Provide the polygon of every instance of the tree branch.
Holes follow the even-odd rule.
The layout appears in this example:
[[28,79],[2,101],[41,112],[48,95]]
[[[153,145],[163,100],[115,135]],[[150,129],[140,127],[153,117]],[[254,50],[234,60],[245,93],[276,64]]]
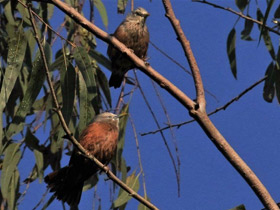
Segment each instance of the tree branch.
[[189,40],[186,37],[180,25],[180,22],[176,17],[173,11],[172,6],[169,0],[162,0],[163,4],[165,8],[166,12],[165,16],[168,18],[172,25],[177,36],[177,38],[180,43],[181,44],[191,69],[195,85],[196,91],[197,102],[200,108],[205,112],[206,101],[205,100],[205,95],[202,81],[199,69],[192,51],[191,49]]
[[241,12],[238,12],[230,8],[224,7],[221,6],[207,1],[205,0],[193,0],[193,2],[196,2],[206,4],[212,6],[216,8],[230,12],[242,18],[250,21],[264,27],[265,28],[269,31],[270,31],[276,34],[280,35],[280,32],[272,28],[267,25],[264,25],[263,22],[257,20],[245,15]]
[[146,206],[151,209],[157,210],[159,209],[147,200],[142,197],[129,187],[112,173],[107,166],[103,164],[97,159],[93,156],[89,154],[87,150],[85,150],[72,134],[65,121],[55,93],[53,85],[51,81],[50,75],[46,59],[43,47],[39,39],[37,31],[37,28],[35,24],[33,14],[30,6],[29,5],[28,9],[33,30],[34,30],[35,38],[39,48],[41,55],[42,60],[43,58],[44,69],[46,74],[48,85],[49,85],[51,94],[54,102],[55,108],[62,126],[64,130],[67,135],[67,137],[84,156],[95,162],[95,163],[102,171],[106,173],[108,177],[122,188],[127,192],[133,197]]
[[[209,116],[210,116],[222,110],[226,110],[226,108],[236,101],[237,101],[248,92],[261,83],[266,80],[267,76],[264,76],[263,78],[256,82],[254,84],[247,88],[235,97],[222,106],[207,114]],[[187,121],[175,124],[168,124],[168,126],[164,127],[163,128],[152,131],[151,131],[144,133],[140,133],[141,136],[143,136],[151,134],[155,134],[161,131],[168,129],[172,127],[176,127],[179,128],[183,125],[185,125],[196,121],[193,119]]]

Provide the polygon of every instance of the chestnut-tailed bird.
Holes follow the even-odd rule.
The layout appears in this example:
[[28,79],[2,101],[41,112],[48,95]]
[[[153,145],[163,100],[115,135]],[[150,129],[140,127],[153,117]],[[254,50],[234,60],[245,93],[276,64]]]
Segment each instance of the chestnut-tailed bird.
[[[80,154],[74,149],[68,165],[47,175],[44,180],[48,185],[50,192],[54,192],[54,196],[58,199],[68,203],[71,206],[78,206],[81,196],[84,182],[97,172],[99,171],[98,166],[92,161],[84,156]],[[78,140],[81,145],[92,155],[105,165],[107,165],[114,155],[117,145],[119,133],[119,116],[116,115],[109,112],[105,112],[98,115],[94,118],[92,123],[87,126],[81,133]]]

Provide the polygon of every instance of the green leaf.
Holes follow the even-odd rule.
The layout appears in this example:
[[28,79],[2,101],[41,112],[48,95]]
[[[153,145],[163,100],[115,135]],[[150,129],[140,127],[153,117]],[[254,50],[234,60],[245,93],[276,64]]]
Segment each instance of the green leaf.
[[268,3],[267,9],[266,10],[265,15],[262,21],[263,23],[261,26],[259,38],[259,43],[261,39],[261,37],[265,29],[265,27],[264,27],[266,24],[268,16],[273,5],[274,1],[275,0],[269,0]]
[[79,69],[82,74],[87,87],[88,94],[90,98],[89,99],[91,102],[97,95],[96,82],[95,80],[96,70],[93,66],[90,59],[87,51],[82,47],[76,47],[73,54],[77,65]]
[[35,150],[33,149],[40,150],[41,148],[39,144],[39,141],[37,137],[33,135],[33,134],[28,127],[26,134],[25,139],[24,141],[26,145],[30,150]]
[[[277,59],[275,57],[275,53],[271,40],[268,30],[264,29],[263,30],[261,34],[261,35],[263,38],[265,45],[269,52],[273,60]],[[263,18],[264,19],[261,11],[259,10],[261,9],[257,9],[257,19],[262,22],[263,22]],[[259,25],[259,29],[261,30],[261,28]]]
[[118,0],[118,6],[117,4],[118,12],[119,13],[124,14],[125,13],[125,9],[127,5],[128,0]]
[[15,208],[17,197],[18,199],[19,187],[19,171],[16,169],[13,173],[11,179],[9,189],[8,201],[8,205],[9,209],[17,209]]
[[[251,32],[254,25],[255,24],[251,21],[246,19],[245,22],[244,30],[241,32],[241,39],[248,41],[252,41],[253,40],[250,35]],[[248,16],[250,17],[249,14]]]
[[275,86],[276,94],[278,102],[279,104],[280,102],[280,69],[278,68],[279,69],[275,70],[274,74]]
[[230,32],[227,39],[227,52],[229,60],[232,73],[235,78],[236,80],[237,78],[237,74],[236,59],[236,55],[235,51],[236,47],[236,32],[234,27]]
[[[125,191],[124,191],[121,187],[120,192],[118,197],[113,203],[114,208],[120,207],[121,206],[128,202],[132,197]],[[138,191],[140,186],[139,181],[139,173],[136,177],[135,175],[135,171],[131,174],[133,175],[128,176],[126,182],[127,185],[136,192]]]
[[50,204],[55,200],[56,196],[53,194],[51,197],[45,204],[42,208],[42,210],[43,210],[47,209]]
[[83,187],[83,191],[86,191],[90,189],[95,186],[98,182],[99,178],[98,180],[98,175],[96,174],[92,176],[87,180],[86,180]]
[[101,0],[94,0],[94,4],[98,11],[101,17],[103,23],[106,28],[108,27],[108,18],[106,9],[104,5]]
[[2,12],[4,11],[4,13],[9,23],[9,24],[14,25],[15,23],[14,17],[12,11],[12,7],[11,5],[12,1],[9,1],[5,4],[4,9]]
[[91,104],[91,103],[87,89],[86,85],[81,72],[78,72],[78,77],[79,87],[78,92],[79,90],[79,99],[80,111],[78,129],[78,134],[80,134],[83,129],[88,125],[95,115],[95,112]]
[[[25,120],[26,115],[30,112],[33,104],[39,94],[45,80],[45,74],[43,60],[42,60],[40,52],[38,51],[34,61],[31,76],[28,84],[27,89],[14,117],[12,122],[9,126],[6,135],[8,139],[23,129],[23,124]],[[52,56],[51,49],[50,45],[49,44],[45,42],[44,49],[47,61],[50,62]]]
[[29,26],[31,26],[31,22],[30,22],[28,9],[23,6],[22,4],[18,3],[17,5],[17,9],[21,15],[22,18],[25,23]]
[[107,78],[104,73],[99,69],[101,68],[97,68],[97,75],[98,83],[100,86],[104,94],[108,104],[109,104],[111,108],[112,107],[111,98],[111,94]]
[[[149,208],[141,203],[139,203],[138,208],[138,210],[149,210]],[[150,201],[149,197],[145,197],[145,199],[148,199],[146,200]]]
[[1,176],[1,190],[2,194],[5,199],[9,199],[9,192],[11,192],[11,184],[14,172],[17,170],[17,166],[19,162],[21,157],[21,153],[19,149],[20,145],[19,143],[12,143],[5,149],[4,156],[3,166]]
[[68,125],[72,116],[73,109],[74,105],[75,94],[76,88],[76,72],[73,66],[70,62],[66,62],[68,63],[68,65],[66,69],[64,64],[60,69],[61,75],[60,83],[61,81],[61,86],[62,96],[63,102],[62,111],[66,124]]
[[236,6],[241,10],[239,11],[243,12],[248,3],[248,0],[235,0],[235,1]]
[[274,96],[275,92],[274,79],[274,66],[273,62],[271,62],[266,71],[265,75],[267,75],[267,77],[265,81],[263,92],[263,96],[264,100],[270,103],[273,101]]
[[94,59],[100,64],[104,66],[105,68],[110,70],[111,72],[111,61],[106,57],[102,54],[96,51],[92,48],[91,48],[89,52],[89,55]]
[[44,162],[43,153],[38,150],[35,149],[34,152],[35,157],[36,161],[36,167],[39,179],[40,184],[41,183],[43,179],[44,175]]
[[13,32],[15,33],[14,35],[9,42],[8,46],[9,46],[8,52],[7,63],[7,67],[5,72],[3,81],[1,86],[0,99],[0,112],[2,112],[3,111],[12,91],[15,84],[18,76],[20,72],[25,54],[26,50],[27,41],[26,39],[22,28],[20,28],[18,32]]
[[280,17],[280,3],[276,10],[274,14],[274,18],[279,19]]
[[238,206],[231,209],[228,210],[246,210],[245,206],[242,204]]

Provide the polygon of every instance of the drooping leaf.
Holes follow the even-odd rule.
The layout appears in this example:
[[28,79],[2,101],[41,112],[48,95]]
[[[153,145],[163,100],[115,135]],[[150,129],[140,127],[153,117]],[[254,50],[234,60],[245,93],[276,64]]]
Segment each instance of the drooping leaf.
[[108,18],[106,9],[104,5],[101,0],[94,0],[94,4],[98,11],[101,17],[103,23],[106,28],[108,27]]
[[19,162],[21,157],[21,153],[19,149],[20,145],[19,143],[12,143],[5,149],[4,156],[3,166],[1,174],[1,190],[2,194],[5,199],[9,199],[9,194],[11,191],[11,184],[14,172],[17,170],[17,166]]
[[[38,51],[34,61],[31,76],[29,80],[27,89],[14,117],[12,122],[9,126],[6,134],[7,138],[11,138],[13,135],[17,133],[23,129],[23,123],[25,122],[25,118],[26,116],[30,111],[34,102],[36,99],[43,85],[45,78],[44,64],[43,63],[40,52]],[[47,61],[50,62],[52,54],[51,52],[51,48],[48,43],[44,43],[44,49]]]
[[3,81],[2,82],[0,96],[0,112],[2,112],[6,105],[12,91],[17,79],[21,69],[26,50],[27,41],[22,28],[20,27],[18,31],[19,32],[14,32],[14,34],[11,38],[8,45],[9,45],[7,61],[7,67],[5,72]]
[[245,206],[242,204],[238,206],[231,209],[228,210],[246,210]]
[[66,124],[68,125],[72,116],[73,109],[74,105],[75,94],[76,88],[76,72],[73,66],[70,62],[66,62],[68,63],[68,65],[66,69],[64,64],[61,68],[60,66],[61,77],[60,82],[61,80],[61,86],[62,96],[63,102],[62,111]]
[[90,98],[87,89],[84,79],[81,72],[78,72],[78,77],[79,87],[78,91],[79,95],[80,113],[79,118],[78,130],[78,134],[88,125],[95,115],[95,112],[91,104]]
[[280,102],[280,68],[276,69],[278,70],[275,70],[274,74],[275,86],[276,94],[278,102],[279,104]]
[[267,77],[265,81],[263,92],[263,96],[264,100],[270,103],[272,102],[275,94],[274,77],[274,65],[272,61],[268,67],[266,71],[265,75],[267,75]]
[[111,64],[110,60],[103,55],[103,54],[96,51],[92,48],[91,48],[89,52],[89,55],[94,59],[100,64],[106,68],[107,69],[111,70]]
[[[113,203],[114,208],[120,207],[121,206],[128,202],[132,197],[133,196],[129,195],[126,191],[124,191],[121,187],[120,192],[118,197]],[[135,176],[135,170],[131,175],[127,177],[126,184],[132,189],[136,192],[138,191],[140,186],[139,181],[139,175]]]
[[86,181],[85,182],[83,187],[83,191],[86,191],[90,189],[95,186],[98,182],[99,179],[98,178],[97,174],[94,175]]
[[242,13],[246,7],[248,3],[248,0],[235,0],[236,7],[237,6],[240,10]]
[[111,108],[112,107],[111,100],[111,94],[109,86],[108,81],[105,75],[100,69],[101,68],[97,68],[97,76],[98,82],[104,94],[108,104],[109,104]]
[[280,17],[280,3],[276,10],[274,14],[274,18],[275,18],[279,19]]
[[12,174],[10,181],[9,191],[8,194],[9,194],[8,197],[8,205],[9,209],[16,209],[16,201],[18,197],[19,187],[19,172],[17,168],[16,168]]
[[[250,35],[251,32],[254,25],[255,24],[251,21],[247,19],[245,21],[245,25],[243,31],[241,33],[241,39],[248,41],[252,41],[253,40]],[[250,17],[249,14],[248,16]]]
[[236,55],[235,51],[236,47],[236,32],[234,27],[230,32],[227,39],[227,53],[229,60],[232,73],[235,78],[236,80],[237,78],[237,72],[236,59]]
[[44,175],[44,169],[43,171],[44,165],[44,160],[42,152],[41,152],[38,150],[34,149],[34,153],[36,161],[36,165],[37,173],[39,178],[39,182],[41,183],[43,179]]
[[274,1],[275,0],[268,0],[268,5],[266,10],[265,15],[262,21],[263,23],[261,26],[259,38],[259,43],[261,39],[261,35],[262,36],[265,29],[265,27],[264,27],[266,24],[268,16],[273,5]]
[[117,5],[118,11],[117,9],[118,13],[123,14],[125,13],[125,11],[127,4],[128,0],[118,0],[118,7]]
[[24,141],[26,145],[30,150],[35,150],[33,149],[39,150],[41,149],[39,143],[39,141],[35,135],[33,135],[33,134],[28,127],[26,134],[25,139]]
[[[261,35],[263,38],[265,45],[269,52],[273,60],[277,59],[276,58],[275,53],[271,40],[268,30],[266,30],[265,27],[262,31]],[[263,22],[264,18],[262,13],[259,8],[258,10],[257,8],[257,19],[262,22]],[[261,28],[259,25],[259,29],[261,30]]]
[[48,207],[55,199],[56,198],[55,195],[52,195],[51,197],[45,204],[42,208],[42,210],[44,210],[48,208]]
[[[141,203],[139,203],[138,208],[138,210],[149,210],[149,208]],[[150,200],[150,198],[149,197],[145,197],[145,200],[146,198],[149,202]]]
[[12,5],[11,7],[12,1],[7,1],[7,2],[4,7],[4,11],[3,9],[6,19],[7,17],[7,19],[9,23],[9,24],[14,25],[15,23],[14,17],[12,11]]

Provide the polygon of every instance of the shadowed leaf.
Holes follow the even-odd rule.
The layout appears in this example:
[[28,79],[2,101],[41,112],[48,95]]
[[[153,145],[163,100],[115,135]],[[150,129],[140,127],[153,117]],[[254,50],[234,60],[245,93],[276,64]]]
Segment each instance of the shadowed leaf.
[[98,82],[104,94],[108,104],[109,104],[111,108],[112,107],[111,100],[111,94],[110,89],[108,83],[108,81],[104,73],[98,68],[97,69],[97,76]]
[[124,14],[125,13],[125,9],[127,5],[128,0],[118,0],[118,7],[117,5],[118,11],[117,9],[118,13]]
[[[115,200],[113,204],[114,208],[120,207],[121,206],[128,202],[132,197],[131,195],[130,195],[125,191],[121,188],[120,190],[119,197]],[[131,175],[127,177],[126,184],[136,192],[137,192],[140,186],[139,181],[139,175],[135,176],[135,170]]]
[[231,209],[228,210],[246,210],[245,206],[242,204],[238,206]]
[[235,2],[236,6],[240,9],[240,11],[244,12],[243,11],[247,5],[248,4],[248,0],[235,0]]
[[[7,138],[11,138],[13,135],[17,133],[23,129],[23,123],[25,122],[25,118],[27,114],[31,111],[32,106],[38,95],[43,85],[45,79],[45,75],[43,62],[39,51],[38,51],[34,61],[31,76],[28,83],[27,89],[14,117],[12,122],[8,128],[8,130],[6,134]],[[44,49],[47,61],[50,62],[52,54],[51,49],[48,43],[45,43]]]
[[[275,53],[271,40],[270,36],[267,30],[265,29],[264,28],[261,34],[261,35],[263,38],[265,45],[269,52],[273,60],[277,59],[275,57]],[[257,10],[257,19],[262,22],[263,22],[263,16],[262,12],[258,9]],[[261,30],[261,28],[259,25],[259,29]]]
[[101,17],[103,23],[106,28],[108,27],[108,18],[106,9],[104,5],[101,0],[94,0],[94,5],[97,9]]
[[[250,35],[251,32],[254,25],[255,24],[251,21],[246,19],[245,21],[245,25],[243,31],[241,33],[241,39],[248,41],[252,41],[253,40]],[[249,14],[248,16],[250,17]]]
[[236,32],[234,27],[230,32],[227,39],[227,52],[229,60],[232,73],[235,78],[236,80],[237,78],[237,74],[236,59],[236,55],[235,51],[236,47]]
[[111,63],[109,59],[102,54],[98,52],[91,48],[89,52],[89,55],[94,59],[100,64],[106,68],[107,69],[111,70]]
[[280,3],[276,10],[274,14],[274,18],[280,18]]
[[274,96],[275,92],[274,79],[274,65],[272,61],[268,67],[266,71],[265,75],[267,75],[267,79],[265,81],[263,92],[263,96],[264,100],[270,103],[273,101]]

